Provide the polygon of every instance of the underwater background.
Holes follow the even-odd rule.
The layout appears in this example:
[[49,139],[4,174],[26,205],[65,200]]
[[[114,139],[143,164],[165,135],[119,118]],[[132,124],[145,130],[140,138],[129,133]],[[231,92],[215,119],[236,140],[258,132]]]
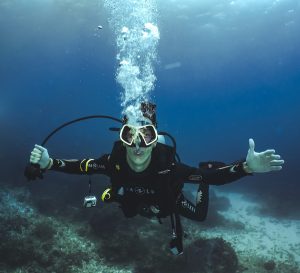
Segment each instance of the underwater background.
[[[212,272],[217,273],[252,272],[300,272],[300,186],[298,177],[300,145],[300,0],[238,0],[234,1],[216,0],[197,1],[157,0],[157,24],[160,34],[156,58],[152,64],[156,78],[155,87],[150,93],[149,99],[157,104],[158,130],[169,132],[176,140],[178,153],[184,163],[195,167],[201,161],[216,160],[229,163],[246,157],[249,137],[255,140],[257,151],[275,148],[285,161],[283,171],[264,174],[256,174],[225,186],[211,188],[211,201],[207,223],[196,223],[187,220],[183,223],[188,235],[185,244],[187,251],[182,257],[172,257],[168,252],[169,220],[165,220],[163,226],[143,218],[125,219],[117,206],[100,204],[95,209],[87,210],[82,207],[83,198],[88,190],[88,177],[47,172],[43,180],[27,182],[23,174],[34,144],[39,143],[55,128],[65,122],[82,116],[98,114],[122,117],[122,87],[115,81],[118,68],[116,38],[109,24],[110,14],[103,1],[51,0],[0,0],[0,163],[2,167],[0,177],[0,272]],[[110,151],[118,135],[108,129],[117,125],[111,121],[91,120],[67,127],[49,140],[46,147],[53,158],[95,158]],[[100,195],[109,183],[106,177],[99,175],[92,177],[94,193]],[[133,5],[135,0],[123,0],[124,4]],[[215,251],[222,254],[206,255]]]

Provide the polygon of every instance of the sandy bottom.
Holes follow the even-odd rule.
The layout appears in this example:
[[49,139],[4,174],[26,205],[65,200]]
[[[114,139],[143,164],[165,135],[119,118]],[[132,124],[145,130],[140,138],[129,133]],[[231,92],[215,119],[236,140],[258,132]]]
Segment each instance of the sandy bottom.
[[[271,217],[261,216],[257,212],[261,205],[259,203],[246,200],[242,194],[217,192],[217,196],[223,196],[229,199],[231,203],[231,207],[226,211],[221,213],[228,222],[228,224],[221,227],[213,228],[206,228],[197,233],[204,237],[209,238],[220,237],[229,242],[234,248],[245,271],[253,273],[258,272],[267,272],[263,265],[268,261],[274,261],[276,266],[273,272],[294,272],[300,272],[300,220],[284,220]],[[232,223],[236,223],[238,227],[239,225],[245,228],[234,228]],[[191,232],[196,232],[197,227],[193,226]]]

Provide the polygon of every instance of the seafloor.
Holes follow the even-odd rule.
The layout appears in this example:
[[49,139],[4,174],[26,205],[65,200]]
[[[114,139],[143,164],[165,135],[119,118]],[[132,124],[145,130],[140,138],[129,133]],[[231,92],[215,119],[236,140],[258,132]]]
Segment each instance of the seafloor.
[[47,198],[35,199],[27,189],[18,188],[0,187],[0,272],[15,273],[72,273],[124,272],[145,273],[193,273],[233,273],[237,272],[254,273],[300,273],[300,220],[285,220],[264,216],[261,212],[261,204],[247,200],[240,194],[212,193],[211,206],[207,222],[201,224],[187,220],[182,220],[186,234],[184,241],[185,251],[183,255],[175,257],[170,254],[168,248],[168,242],[170,238],[170,226],[169,219],[165,219],[161,226],[157,221],[139,217],[132,219],[125,219],[116,205],[99,204],[97,208],[87,209],[66,205],[56,204],[56,199]]

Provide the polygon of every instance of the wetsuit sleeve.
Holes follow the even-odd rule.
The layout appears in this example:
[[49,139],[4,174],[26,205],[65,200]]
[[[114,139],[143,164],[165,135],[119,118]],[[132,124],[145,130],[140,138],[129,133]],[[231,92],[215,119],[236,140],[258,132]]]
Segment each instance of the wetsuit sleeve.
[[76,159],[51,159],[53,160],[53,164],[49,170],[59,171],[61,172],[73,174],[102,174],[110,176],[109,160],[110,154],[106,154],[97,159],[84,159],[80,160]]
[[214,167],[215,166],[204,168],[196,168],[192,167],[182,164],[177,164],[176,168],[176,172],[181,178],[186,183],[190,183],[197,184],[201,182],[212,185],[223,185],[237,180],[245,176],[252,175],[244,171],[243,164],[246,160],[241,160],[231,164],[227,164],[223,163],[222,166]]

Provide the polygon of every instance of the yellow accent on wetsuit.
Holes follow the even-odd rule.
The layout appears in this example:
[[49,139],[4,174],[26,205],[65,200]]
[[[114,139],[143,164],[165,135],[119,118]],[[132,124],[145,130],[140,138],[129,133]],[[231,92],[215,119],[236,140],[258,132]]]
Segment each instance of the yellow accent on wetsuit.
[[88,169],[88,163],[94,159],[90,159],[86,162],[85,166],[85,170],[87,173]]
[[108,201],[111,197],[111,191],[110,193],[111,189],[112,188],[107,188],[102,194],[101,198],[103,202]]
[[83,159],[80,164],[80,168],[81,172],[84,172],[84,169],[83,171],[81,164],[87,159]]

